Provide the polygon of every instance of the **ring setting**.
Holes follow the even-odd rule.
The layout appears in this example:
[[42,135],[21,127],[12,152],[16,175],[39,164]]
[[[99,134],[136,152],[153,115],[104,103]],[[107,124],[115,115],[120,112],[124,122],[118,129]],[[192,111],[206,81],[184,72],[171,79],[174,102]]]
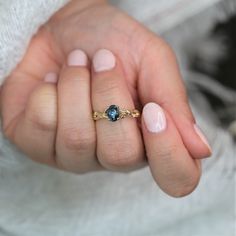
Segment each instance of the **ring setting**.
[[93,119],[96,121],[102,119],[106,119],[112,122],[115,122],[121,119],[128,117],[138,118],[140,116],[140,112],[136,109],[131,110],[125,109],[120,109],[119,106],[115,105],[111,105],[103,112],[99,112],[97,111],[93,112]]

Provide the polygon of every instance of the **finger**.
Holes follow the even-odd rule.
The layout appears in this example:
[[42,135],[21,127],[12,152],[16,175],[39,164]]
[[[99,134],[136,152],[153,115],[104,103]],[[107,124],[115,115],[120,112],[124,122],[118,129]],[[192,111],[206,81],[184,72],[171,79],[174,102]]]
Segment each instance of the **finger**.
[[45,40],[45,35],[39,34],[37,37],[33,38],[25,55],[21,62],[11,74],[4,82],[1,93],[1,112],[3,124],[3,133],[24,152],[30,157],[36,161],[46,163],[54,166],[54,141],[56,129],[56,123],[57,117],[56,112],[57,106],[56,85],[51,83],[46,83],[42,80],[52,78],[55,80],[55,74],[48,74],[45,78],[45,74],[49,71],[58,72],[61,67],[53,55],[47,40]]
[[168,45],[159,39],[154,39],[145,52],[146,57],[143,57],[139,78],[139,92],[142,104],[145,104],[149,102],[155,102],[161,105],[171,116],[180,133],[186,147],[194,158],[204,158],[211,155],[211,149],[205,137],[196,124],[195,120],[191,111],[184,86],[174,54]]
[[[114,123],[104,119],[96,121],[97,143],[97,155],[100,162],[103,166],[111,170],[115,170],[124,171],[140,167],[144,165],[143,146],[140,131],[137,125],[137,120],[133,118],[125,118]],[[103,111],[108,107],[113,104],[117,105],[121,108],[126,109],[134,109],[134,105],[125,80],[120,62],[114,55],[113,53],[105,49],[101,49],[94,55],[93,62],[92,95],[93,111]]]
[[67,170],[79,173],[95,170],[101,168],[96,158],[95,147],[96,143],[95,126],[92,117],[92,112],[90,94],[90,73],[88,67],[88,59],[85,53],[80,50],[75,50],[69,55],[67,65],[65,65],[61,72],[58,85],[58,115],[60,119],[58,121],[58,129],[56,145],[57,163],[62,167]]
[[179,197],[184,196],[192,192],[196,187],[199,181],[201,172],[200,167],[200,163],[198,160],[192,159],[185,147],[179,134],[170,116],[160,106],[155,103],[149,103],[143,108],[142,125],[143,135],[149,164],[153,176],[160,188],[168,194],[175,197]]
[[21,112],[11,124],[6,134],[11,141],[17,146],[26,154],[35,161],[50,165],[55,167],[54,154],[54,143],[56,131],[57,117],[57,98],[56,85],[57,77],[55,73],[51,73],[46,75],[45,82],[41,82],[33,92],[30,96],[23,112]]

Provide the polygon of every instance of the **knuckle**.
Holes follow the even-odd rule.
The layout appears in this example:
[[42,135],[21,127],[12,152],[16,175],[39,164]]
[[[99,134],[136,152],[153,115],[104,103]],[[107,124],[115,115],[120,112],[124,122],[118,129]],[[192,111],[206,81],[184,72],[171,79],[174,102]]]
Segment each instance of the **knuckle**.
[[104,148],[104,150],[102,154],[102,160],[103,164],[109,168],[114,169],[128,169],[134,167],[140,162],[140,158],[138,152],[136,149],[131,147],[130,144],[120,144],[120,142],[117,142],[117,144],[108,144],[106,148]]
[[[119,81],[116,77],[112,76],[114,77],[110,78],[109,79],[104,77],[99,79],[100,81],[101,82],[97,83],[96,89],[96,93],[102,97],[110,97],[113,93],[115,97],[115,95],[119,92]],[[105,83],[105,87],[104,85]]]
[[176,62],[176,55],[174,51],[170,45],[165,41],[163,39],[159,39],[159,56],[164,59],[164,57],[167,61],[171,61],[175,60]]
[[42,88],[33,93],[27,105],[25,115],[26,115],[26,119],[30,121],[37,129],[48,131],[53,131],[55,130],[57,125],[56,104],[56,94],[50,90],[46,88],[42,89]]
[[[166,98],[168,97],[163,98],[162,102],[162,106],[165,107],[170,107],[172,111],[172,112],[176,113],[181,114],[181,116],[185,117],[190,121],[194,122],[194,118],[189,102],[186,90],[183,85],[182,89],[181,87],[179,87],[179,91],[175,91],[177,92],[173,95],[172,99]],[[173,98],[175,102],[175,106],[173,106]]]
[[163,163],[163,161],[168,163],[169,161],[169,160],[173,159],[173,158],[176,154],[177,152],[178,154],[179,147],[176,145],[169,145],[171,146],[167,146],[160,149],[156,149],[152,154],[147,153],[147,156],[153,155],[155,159],[157,156]]
[[85,131],[81,131],[75,128],[67,128],[62,132],[63,142],[65,146],[67,149],[81,152],[86,151],[94,147],[95,145],[95,138],[92,132]]
[[41,109],[40,107],[36,109],[31,111],[28,111],[26,117],[27,115],[28,119],[34,126],[35,127],[40,130],[47,131],[54,131],[56,128],[56,122],[55,120],[50,118],[46,112],[39,110]]

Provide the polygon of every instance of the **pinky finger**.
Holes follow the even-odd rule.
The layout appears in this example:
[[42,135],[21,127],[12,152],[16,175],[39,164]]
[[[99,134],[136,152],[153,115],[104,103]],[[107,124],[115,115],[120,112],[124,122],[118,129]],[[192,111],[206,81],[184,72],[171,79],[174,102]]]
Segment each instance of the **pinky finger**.
[[20,116],[14,130],[13,136],[11,139],[20,149],[32,159],[38,162],[50,165],[55,167],[55,157],[54,159],[55,149],[54,145],[57,126],[57,89],[56,87],[57,77],[55,73],[46,74],[45,81],[36,88],[33,92],[29,98],[28,102],[24,111]]

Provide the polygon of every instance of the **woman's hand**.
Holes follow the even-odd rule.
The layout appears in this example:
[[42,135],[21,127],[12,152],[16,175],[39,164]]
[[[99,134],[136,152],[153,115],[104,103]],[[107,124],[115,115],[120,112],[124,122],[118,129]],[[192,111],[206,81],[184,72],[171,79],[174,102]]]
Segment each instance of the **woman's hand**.
[[[145,165],[147,159],[155,180],[162,189],[169,194],[176,197],[188,194],[195,188],[199,180],[201,171],[199,159],[209,156],[211,151],[209,146],[197,127],[193,116],[189,107],[186,94],[174,54],[167,44],[140,24],[119,10],[109,5],[104,0],[71,1],[71,2],[52,17],[50,21],[41,28],[30,44],[27,52],[21,63],[5,82],[1,92],[1,111],[4,132],[6,136],[29,156],[36,161],[69,171],[80,173],[96,170],[108,169],[118,171],[124,171],[139,168]],[[92,110],[102,111],[113,103],[121,107],[130,109],[135,108],[141,109],[145,104],[141,125],[136,119],[128,118],[112,123],[106,120],[100,120],[95,123],[92,119]]]

